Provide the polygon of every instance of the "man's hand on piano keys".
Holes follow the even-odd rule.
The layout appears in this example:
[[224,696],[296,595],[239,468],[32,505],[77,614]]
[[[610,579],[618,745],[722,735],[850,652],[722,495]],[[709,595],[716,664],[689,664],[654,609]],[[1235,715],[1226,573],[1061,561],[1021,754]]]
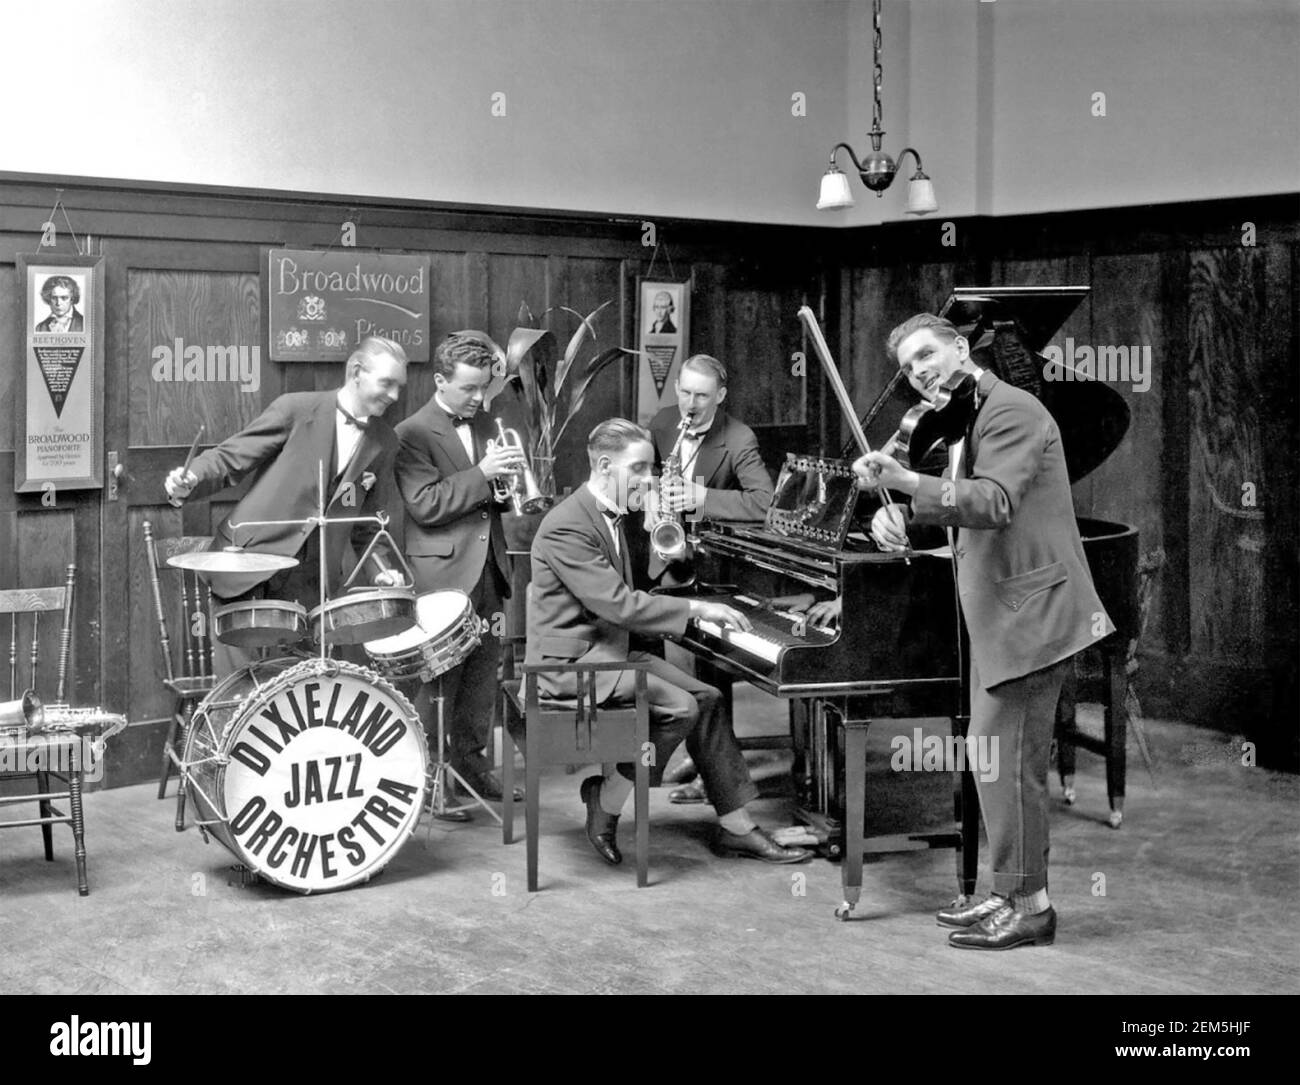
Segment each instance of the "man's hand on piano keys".
[[872,537],[882,550],[891,552],[906,549],[908,542],[906,527],[906,515],[904,506],[896,503],[880,507],[873,517],[871,528]]
[[695,619],[714,622],[724,627],[749,632],[753,631],[753,626],[749,619],[740,611],[726,604],[695,600],[690,600],[690,616]]
[[769,602],[771,609],[776,612],[788,611],[802,616],[802,625],[820,629],[830,629],[838,623],[843,605],[839,598],[817,601],[812,593],[801,593],[795,595],[772,598]]
[[842,607],[842,601],[838,598],[818,602],[809,607],[806,613],[807,623],[815,628],[827,628],[839,623]]

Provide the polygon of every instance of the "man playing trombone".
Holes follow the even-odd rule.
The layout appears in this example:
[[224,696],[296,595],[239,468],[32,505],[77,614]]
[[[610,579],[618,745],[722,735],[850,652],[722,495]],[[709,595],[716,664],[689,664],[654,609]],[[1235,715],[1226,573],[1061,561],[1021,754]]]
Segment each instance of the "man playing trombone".
[[[426,405],[395,427],[400,443],[396,461],[396,479],[407,511],[406,552],[418,592],[455,589],[466,593],[477,615],[487,623],[480,644],[463,663],[441,676],[451,765],[482,798],[501,800],[501,786],[483,749],[488,741],[496,691],[500,630],[505,599],[510,593],[509,567],[499,504],[493,489],[527,466],[523,448],[497,440],[499,434],[482,409],[495,358],[490,348],[473,333],[453,333],[437,346],[434,358],[436,391]],[[430,733],[431,696],[427,684],[416,701]]]

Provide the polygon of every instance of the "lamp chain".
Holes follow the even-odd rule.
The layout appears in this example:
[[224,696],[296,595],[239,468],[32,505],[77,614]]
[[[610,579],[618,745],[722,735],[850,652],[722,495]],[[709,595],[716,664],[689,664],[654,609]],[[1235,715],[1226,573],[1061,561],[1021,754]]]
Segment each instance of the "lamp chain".
[[881,61],[882,46],[881,15],[882,0],[874,0],[873,9],[874,40],[873,44],[874,62],[874,91],[873,114],[873,130],[878,131],[881,125],[881,93],[883,78],[883,71]]

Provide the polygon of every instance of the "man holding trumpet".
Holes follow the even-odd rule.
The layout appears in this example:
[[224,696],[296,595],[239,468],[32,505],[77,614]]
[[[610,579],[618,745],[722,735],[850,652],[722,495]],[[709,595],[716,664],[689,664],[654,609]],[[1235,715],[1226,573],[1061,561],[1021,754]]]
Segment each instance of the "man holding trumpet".
[[[463,663],[441,676],[451,766],[482,797],[499,802],[502,788],[484,748],[489,738],[497,682],[500,618],[511,587],[500,505],[494,496],[494,482],[522,471],[528,463],[523,449],[496,441],[497,431],[482,409],[495,357],[478,333],[457,331],[438,344],[434,358],[435,394],[423,407],[396,427],[399,443],[395,477],[407,511],[406,552],[418,592],[455,589],[467,594],[476,614],[487,623],[480,644]],[[416,702],[430,734],[431,695],[426,684]]]

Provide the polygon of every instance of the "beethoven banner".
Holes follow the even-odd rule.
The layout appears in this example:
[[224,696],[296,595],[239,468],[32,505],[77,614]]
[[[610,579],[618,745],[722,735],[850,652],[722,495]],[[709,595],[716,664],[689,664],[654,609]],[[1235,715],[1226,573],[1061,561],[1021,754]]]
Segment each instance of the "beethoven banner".
[[103,484],[103,309],[102,258],[34,254],[17,256],[20,279],[25,288],[22,331],[24,363],[16,401],[18,446],[15,458],[15,492],[101,488]]

